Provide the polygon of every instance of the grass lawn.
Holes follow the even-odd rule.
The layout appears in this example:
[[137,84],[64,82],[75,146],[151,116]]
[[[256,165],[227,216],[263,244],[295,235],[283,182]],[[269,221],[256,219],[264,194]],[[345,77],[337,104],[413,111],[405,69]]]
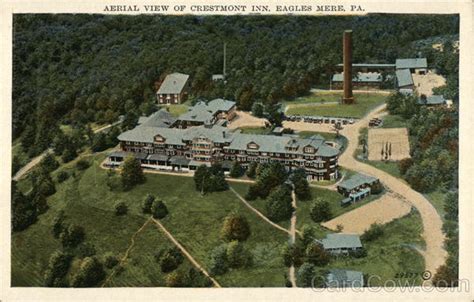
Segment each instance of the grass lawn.
[[352,105],[336,104],[320,104],[316,105],[312,104],[304,105],[304,103],[293,106],[292,103],[288,105],[287,115],[297,115],[320,116],[343,117],[361,118],[372,109],[385,102],[387,96],[374,94],[373,95],[361,94],[355,94],[356,104]]
[[[57,193],[47,199],[50,209],[40,217],[38,222],[22,232],[12,234],[12,285],[17,286],[41,286],[43,273],[52,252],[59,248],[59,242],[51,236],[51,224],[56,214],[61,208],[65,211],[68,221],[84,226],[86,234],[86,241],[94,244],[98,257],[109,251],[122,256],[129,244],[131,236],[143,225],[147,218],[141,212],[141,202],[147,193],[152,193],[164,200],[170,213],[162,222],[165,226],[190,252],[198,262],[208,269],[210,261],[210,253],[215,247],[221,244],[220,231],[224,217],[232,211],[237,211],[248,219],[252,234],[244,244],[254,255],[254,265],[247,269],[237,269],[216,278],[224,286],[258,286],[283,287],[285,268],[279,256],[281,248],[288,240],[288,235],[275,229],[252,212],[230,191],[215,193],[202,196],[194,190],[193,178],[152,174],[146,174],[147,182],[127,192],[111,192],[106,184],[107,173],[97,166],[103,159],[105,155],[96,156],[95,164],[86,170],[78,173],[57,187]],[[170,242],[164,242],[160,230],[149,226],[137,238],[137,247],[132,250],[131,257],[121,275],[115,277],[112,286],[161,286],[163,279],[159,272],[158,264],[151,265],[153,254],[162,246],[167,246]],[[114,213],[114,204],[118,201],[124,201],[129,207],[128,215],[117,217]]]
[[406,128],[408,123],[408,120],[399,115],[388,115],[384,117],[383,118],[383,122],[381,126],[383,128]]
[[293,99],[295,100],[288,101],[283,103],[283,105],[302,104],[320,103],[331,102],[339,102],[342,96],[342,94],[338,92],[330,91],[317,91],[319,92],[314,92],[307,96],[300,97]]
[[445,201],[447,194],[439,190],[437,191],[431,192],[423,195],[432,203],[432,204],[435,208],[440,216],[443,222],[446,221],[444,217],[446,213],[445,208],[444,210]]
[[[129,258],[124,265],[124,269],[119,271],[112,277],[107,285],[109,287],[160,287],[165,286],[165,280],[167,273],[162,272],[154,256],[161,250],[174,247],[173,243],[158,229],[155,224],[149,223],[135,239],[135,244],[129,254]],[[183,263],[179,266],[177,270],[186,272],[189,268],[194,267],[185,256]]]
[[264,134],[264,135],[272,133],[271,132],[271,128],[257,127],[241,127],[243,128],[239,128],[243,134]]
[[398,178],[402,179],[402,176],[399,169],[398,162],[399,161],[388,161],[384,162],[380,161],[367,161],[369,160],[365,161],[364,162],[376,168],[386,172],[391,175]]
[[178,117],[178,116],[187,112],[189,108],[188,105],[182,104],[170,104],[172,105],[163,106],[163,108],[167,108],[168,110],[173,116]]
[[[334,218],[352,210],[362,206],[374,200],[379,198],[383,194],[376,195],[372,195],[360,201],[345,207],[340,206],[340,202],[344,197],[336,191],[320,188],[315,187],[311,187],[312,199],[307,201],[298,201],[297,208],[297,228],[299,229],[305,224],[313,226],[321,227],[311,219],[310,214],[310,210],[313,203],[318,198],[329,202],[330,206],[331,212]],[[324,237],[325,233],[321,233],[322,237]]]
[[[266,208],[266,201],[265,199],[257,198],[257,199],[252,201],[248,201],[252,206],[266,216],[267,211]],[[247,193],[249,185],[249,184],[244,183],[232,182],[230,184],[241,196],[245,198],[245,196]],[[277,223],[279,225],[287,229],[290,227],[290,222],[291,221],[287,220],[285,221],[281,221]]]
[[[342,256],[334,259],[329,263],[327,268],[339,268],[360,271],[371,276],[379,276],[371,278],[370,286],[382,286],[386,280],[394,280],[399,285],[420,285],[423,281],[420,276],[425,267],[423,257],[413,248],[424,248],[424,242],[421,236],[422,226],[421,216],[415,211],[413,211],[409,214],[401,218],[395,220],[383,226],[384,234],[376,240],[369,242],[361,242],[367,251],[367,256],[359,259]],[[407,278],[396,278],[397,273],[410,273],[419,274],[415,277]],[[394,286],[393,282],[388,282],[385,286]]]

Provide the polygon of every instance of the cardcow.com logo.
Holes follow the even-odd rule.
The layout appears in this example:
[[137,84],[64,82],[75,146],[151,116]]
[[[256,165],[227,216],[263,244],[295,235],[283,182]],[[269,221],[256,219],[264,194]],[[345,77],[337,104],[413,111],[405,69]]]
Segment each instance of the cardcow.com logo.
[[466,279],[458,279],[454,286],[443,280],[438,281],[437,286],[433,286],[431,279],[433,275],[430,271],[426,270],[422,272],[409,272],[397,273],[393,279],[389,279],[383,278],[379,275],[375,274],[365,276],[361,279],[347,280],[337,278],[328,280],[326,276],[317,275],[312,278],[311,285],[312,290],[316,292],[347,292],[345,291],[360,292],[366,291],[371,292],[392,292],[396,291],[407,292],[470,292],[470,282]]

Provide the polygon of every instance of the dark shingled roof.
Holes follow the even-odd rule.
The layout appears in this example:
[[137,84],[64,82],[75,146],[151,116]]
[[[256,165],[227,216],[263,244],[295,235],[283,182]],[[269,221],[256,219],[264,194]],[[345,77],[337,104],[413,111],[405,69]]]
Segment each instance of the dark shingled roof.
[[140,117],[138,121],[139,126],[156,127],[163,127],[168,128],[176,122],[176,118],[172,116],[173,115],[164,109],[162,109],[146,117]]

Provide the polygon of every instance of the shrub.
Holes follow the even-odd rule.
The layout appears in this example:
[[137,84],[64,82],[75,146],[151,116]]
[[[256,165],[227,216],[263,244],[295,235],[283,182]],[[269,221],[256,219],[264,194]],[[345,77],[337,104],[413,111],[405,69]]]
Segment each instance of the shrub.
[[104,263],[105,267],[110,269],[116,266],[119,262],[118,257],[113,254],[110,252],[109,252],[104,255]]
[[223,226],[221,230],[221,237],[225,240],[230,241],[234,240],[243,241],[247,239],[250,235],[250,228],[247,220],[244,216],[232,213],[225,218]]
[[310,215],[313,221],[317,223],[319,223],[331,219],[332,215],[330,205],[328,202],[320,199],[317,199],[312,205],[310,209]]
[[229,174],[230,177],[237,178],[241,177],[244,173],[244,171],[242,167],[238,161],[234,161]]
[[309,263],[303,263],[299,269],[297,271],[297,283],[299,287],[312,287],[313,280],[316,274],[316,268],[313,264]]
[[251,265],[252,261],[252,255],[245,249],[244,248],[243,244],[238,241],[235,240],[230,242],[227,246],[226,255],[227,255],[227,259],[229,266],[233,268],[248,267]]
[[210,273],[213,275],[221,275],[227,272],[229,268],[229,267],[227,259],[227,246],[228,245],[224,244],[217,247],[212,251],[211,256]]
[[73,224],[63,230],[60,235],[60,240],[63,246],[64,247],[68,247],[72,248],[75,247],[83,241],[85,236],[84,229],[80,226]]
[[105,276],[105,272],[101,263],[94,257],[87,257],[82,260],[81,265],[78,272],[73,276],[71,285],[74,287],[92,287],[96,286],[99,282],[103,280]]
[[374,223],[369,227],[371,228],[367,229],[361,237],[362,240],[367,241],[372,241],[382,236],[384,232],[383,228],[380,224]]
[[64,252],[60,251],[56,251],[50,256],[49,263],[44,275],[45,282],[45,286],[50,287],[66,287],[67,283],[65,277],[69,269],[72,258],[69,254],[65,254]]
[[168,214],[168,210],[165,204],[160,200],[155,200],[153,203],[151,211],[154,218],[160,219],[165,218]]
[[251,162],[248,167],[247,172],[246,170],[246,175],[250,178],[255,178],[256,176],[257,163],[255,162]]
[[57,182],[60,183],[64,182],[65,181],[69,178],[70,174],[65,171],[62,171],[58,172],[58,173],[56,177]]
[[378,183],[374,183],[371,187],[371,193],[376,195],[382,193],[384,189],[384,188],[381,182],[376,182]]
[[116,203],[114,207],[115,211],[115,213],[117,216],[121,216],[127,214],[128,210],[128,207],[125,202],[121,201],[120,201]]
[[57,161],[51,153],[49,153],[45,155],[45,157],[41,160],[40,167],[43,169],[48,173],[49,173],[55,170],[59,167],[59,163]]
[[330,257],[328,253],[322,248],[320,244],[313,242],[312,242],[307,246],[306,250],[306,254],[307,260],[308,262],[320,267],[320,266],[324,266],[328,264],[330,260]]
[[155,258],[159,261],[160,267],[162,272],[167,273],[172,271],[178,268],[178,267],[184,260],[184,258],[180,250],[176,247],[172,248],[170,248],[165,251],[161,251]]
[[76,167],[77,169],[83,171],[81,170],[85,170],[90,166],[90,162],[84,159],[81,159],[76,162]]
[[142,209],[143,213],[148,214],[152,213],[151,212],[152,207],[155,200],[155,198],[153,195],[149,194],[147,194],[143,201],[142,205]]
[[166,277],[165,283],[167,287],[185,287],[186,285],[185,280],[185,276],[180,272],[173,272],[169,274]]

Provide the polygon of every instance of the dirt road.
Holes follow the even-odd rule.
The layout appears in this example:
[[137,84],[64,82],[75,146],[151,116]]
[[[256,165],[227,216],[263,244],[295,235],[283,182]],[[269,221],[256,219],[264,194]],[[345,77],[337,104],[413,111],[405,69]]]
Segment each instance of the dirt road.
[[367,127],[369,119],[385,114],[386,105],[385,104],[376,108],[372,111],[364,118],[358,121],[350,127],[344,128],[340,133],[348,138],[348,144],[345,151],[339,158],[339,165],[353,170],[377,177],[390,190],[396,193],[401,198],[406,200],[418,210],[421,216],[423,224],[423,237],[426,243],[426,248],[422,253],[425,259],[425,268],[430,271],[434,275],[438,267],[444,264],[447,254],[443,246],[445,237],[442,231],[442,221],[436,210],[428,200],[421,194],[414,190],[402,181],[392,176],[385,172],[356,160],[353,155],[357,148],[359,132],[360,128]]

